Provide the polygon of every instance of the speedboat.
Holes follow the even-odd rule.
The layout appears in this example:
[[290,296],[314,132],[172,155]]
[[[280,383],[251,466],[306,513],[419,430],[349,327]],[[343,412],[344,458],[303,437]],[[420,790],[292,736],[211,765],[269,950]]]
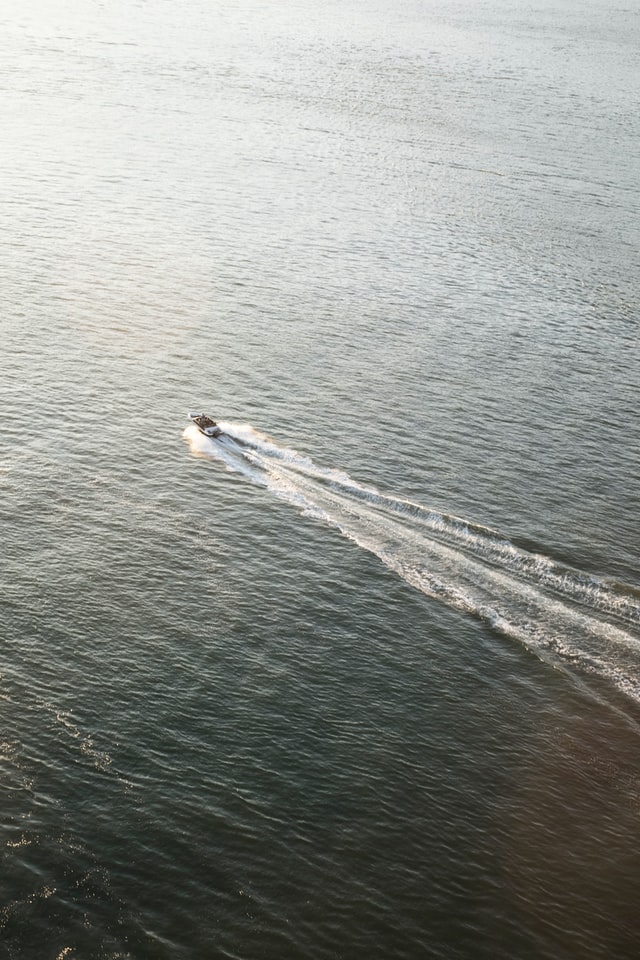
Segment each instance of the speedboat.
[[200,432],[206,437],[214,439],[218,437],[222,434],[222,431],[218,424],[206,414],[202,413],[189,412],[189,417],[197,427]]

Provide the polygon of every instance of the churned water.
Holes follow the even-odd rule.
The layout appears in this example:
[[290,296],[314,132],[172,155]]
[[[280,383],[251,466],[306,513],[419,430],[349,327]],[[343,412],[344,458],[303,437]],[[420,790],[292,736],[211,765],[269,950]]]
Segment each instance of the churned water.
[[[2,659],[0,666],[0,958],[320,960],[610,960],[636,957],[640,935],[640,457],[638,301],[640,15],[633,4],[507,0],[343,0],[339,2],[6,0],[0,12],[1,163],[0,470]],[[195,407],[221,421],[224,437],[208,441],[186,418]]]

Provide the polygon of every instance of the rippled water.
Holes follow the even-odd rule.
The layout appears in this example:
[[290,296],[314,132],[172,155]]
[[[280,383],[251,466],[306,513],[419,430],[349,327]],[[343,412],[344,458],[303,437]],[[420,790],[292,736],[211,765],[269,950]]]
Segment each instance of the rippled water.
[[[406,958],[556,960],[636,957],[638,937],[640,766],[640,419],[638,415],[638,12],[596,0],[578,4],[361,0],[338,3],[14,2],[0,11],[2,302],[0,333],[2,584],[0,958],[126,958]],[[221,420],[225,437],[207,441],[186,419],[197,406]]]

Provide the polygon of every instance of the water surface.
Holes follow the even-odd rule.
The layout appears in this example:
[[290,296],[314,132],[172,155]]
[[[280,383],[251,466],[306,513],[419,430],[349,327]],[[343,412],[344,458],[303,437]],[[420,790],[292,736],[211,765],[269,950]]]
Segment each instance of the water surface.
[[[640,651],[638,346],[638,15],[628,6],[491,1],[475,4],[362,0],[324,4],[55,2],[9,3],[0,14],[2,111],[0,329],[2,583],[0,956],[10,958],[409,958],[557,960],[635,957],[637,951]],[[223,421],[225,440],[207,442],[186,420],[196,406]]]

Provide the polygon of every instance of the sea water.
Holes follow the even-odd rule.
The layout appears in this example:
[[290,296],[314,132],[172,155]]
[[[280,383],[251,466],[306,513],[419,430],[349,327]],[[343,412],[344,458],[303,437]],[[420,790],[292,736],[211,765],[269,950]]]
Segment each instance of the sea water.
[[[5,0],[1,13],[0,470],[2,660],[0,666],[0,957],[93,960],[227,959],[592,960],[637,957],[640,880],[640,498],[638,176],[640,17],[629,4],[356,0],[303,2]],[[224,439],[208,441],[186,418],[197,407],[221,421]]]

